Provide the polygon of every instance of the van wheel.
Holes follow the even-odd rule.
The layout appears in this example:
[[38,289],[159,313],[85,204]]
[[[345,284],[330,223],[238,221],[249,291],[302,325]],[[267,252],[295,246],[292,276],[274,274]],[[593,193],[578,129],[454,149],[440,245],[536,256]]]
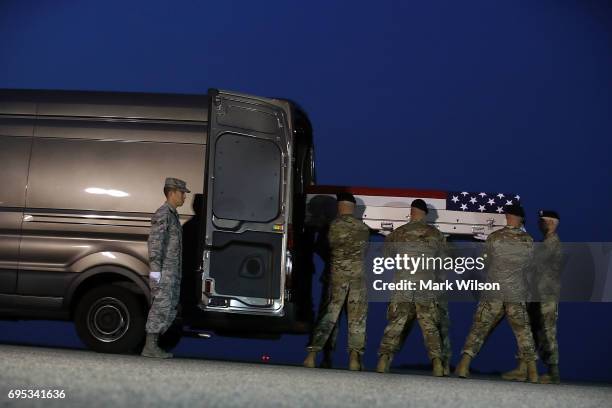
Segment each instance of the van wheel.
[[128,353],[135,352],[144,339],[144,328],[146,321],[145,311],[137,295],[125,288],[113,285],[104,285],[91,290],[82,297],[76,308],[74,320],[78,335],[88,348],[98,352],[107,353]]

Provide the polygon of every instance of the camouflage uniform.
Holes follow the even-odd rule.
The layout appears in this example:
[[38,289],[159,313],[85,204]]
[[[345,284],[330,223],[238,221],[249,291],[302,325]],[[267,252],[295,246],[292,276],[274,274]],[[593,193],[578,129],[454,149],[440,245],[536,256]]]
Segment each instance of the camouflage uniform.
[[485,244],[485,252],[489,281],[501,283],[501,293],[490,295],[483,295],[483,299],[478,304],[474,317],[474,321],[462,352],[472,357],[476,356],[488,336],[505,315],[515,335],[518,345],[518,357],[526,361],[532,361],[537,359],[525,300],[526,292],[525,271],[530,265],[533,252],[533,238],[519,228],[507,226],[489,235]]
[[[324,267],[320,278],[321,288],[321,294],[317,316],[317,321],[321,320],[325,313],[332,299],[331,270],[331,250],[329,244],[329,228],[331,223],[327,223],[327,225],[321,228],[318,233],[315,245],[315,253],[324,261]],[[335,351],[338,333],[338,325],[336,322],[323,349],[327,352]]]
[[[448,310],[438,297],[428,291],[422,292],[418,291],[395,291],[387,308],[387,323],[379,349],[378,355],[387,354],[392,355],[399,351],[415,319],[419,322],[430,359],[439,358],[443,361],[445,356],[450,356],[450,344],[447,334],[444,352],[440,333],[443,325],[448,335]],[[385,240],[386,246],[385,251],[387,257],[392,252],[404,253],[410,256],[434,256],[444,252],[444,235],[434,227],[427,225],[424,219],[419,221],[412,221],[400,227],[387,236]],[[412,274],[406,270],[398,270],[395,274],[395,281],[398,282],[403,279],[415,281],[424,280],[437,280],[434,271],[421,268]]]
[[367,307],[366,287],[364,273],[363,261],[369,238],[369,228],[362,222],[351,215],[343,215],[336,218],[330,226],[328,235],[331,252],[331,279],[330,286],[331,298],[313,333],[311,344],[307,347],[308,351],[317,352],[322,350],[335,327],[341,311],[345,302],[347,303],[348,327],[349,334],[348,345],[349,351],[355,351],[362,355],[365,350],[365,338]]
[[151,220],[151,229],[148,241],[150,271],[161,271],[160,283],[150,280],[152,299],[145,329],[147,333],[155,333],[162,334],[167,330],[175,319],[179,300],[182,264],[182,230],[177,210],[166,202],[156,211]]
[[[321,289],[321,297],[319,305],[317,317],[317,321],[320,321],[326,313],[332,300],[332,285],[331,285],[329,273],[327,275],[323,275],[321,279],[322,288]],[[336,320],[336,324],[334,324],[333,328],[323,349],[330,352],[335,350],[337,341],[338,331],[339,331],[338,324],[339,316]]]
[[438,317],[438,327],[441,341],[442,361],[443,364],[450,364],[452,356],[452,351],[449,332],[450,328],[450,319],[448,307],[448,301],[444,299],[440,299],[437,303]]
[[538,302],[529,303],[529,313],[536,346],[540,356],[546,364],[559,364],[557,336],[556,336],[558,312],[558,302],[560,287],[560,276],[562,265],[562,253],[561,242],[557,233],[545,238],[538,254],[537,269],[537,276]]

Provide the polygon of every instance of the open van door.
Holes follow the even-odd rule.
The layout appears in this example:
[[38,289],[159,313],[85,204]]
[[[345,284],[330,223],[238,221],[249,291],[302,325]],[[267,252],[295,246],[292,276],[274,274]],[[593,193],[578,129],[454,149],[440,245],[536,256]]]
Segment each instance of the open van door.
[[286,270],[290,267],[287,255],[287,233],[290,221],[291,163],[291,111],[288,102],[214,90],[209,90],[209,120],[206,165],[205,194],[205,231],[203,256],[201,309],[222,312],[273,315],[282,316],[284,307]]

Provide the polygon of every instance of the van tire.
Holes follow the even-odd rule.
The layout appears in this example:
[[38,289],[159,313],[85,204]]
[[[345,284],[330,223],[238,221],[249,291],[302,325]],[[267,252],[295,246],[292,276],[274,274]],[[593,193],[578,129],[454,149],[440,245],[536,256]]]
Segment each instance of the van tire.
[[103,353],[135,353],[142,344],[145,335],[144,330],[146,319],[146,313],[138,295],[125,288],[114,285],[103,285],[90,290],[82,297],[76,307],[74,318],[77,333],[85,345],[92,350]]

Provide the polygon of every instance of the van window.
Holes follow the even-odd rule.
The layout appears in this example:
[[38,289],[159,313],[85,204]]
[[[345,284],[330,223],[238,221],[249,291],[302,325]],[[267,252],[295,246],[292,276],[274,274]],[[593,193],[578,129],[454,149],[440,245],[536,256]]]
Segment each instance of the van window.
[[273,141],[231,133],[227,133],[220,136],[216,141],[214,160],[213,214],[218,218],[256,222],[269,222],[279,215],[281,178],[281,152]]
[[[195,144],[119,142],[72,139],[34,138],[28,183],[27,207],[32,208],[67,209],[101,211],[152,213],[164,202],[163,188],[165,177],[176,177],[185,180],[193,193],[190,197],[202,192],[204,167],[204,146]],[[188,201],[179,211],[182,214],[193,214],[192,207]]]

